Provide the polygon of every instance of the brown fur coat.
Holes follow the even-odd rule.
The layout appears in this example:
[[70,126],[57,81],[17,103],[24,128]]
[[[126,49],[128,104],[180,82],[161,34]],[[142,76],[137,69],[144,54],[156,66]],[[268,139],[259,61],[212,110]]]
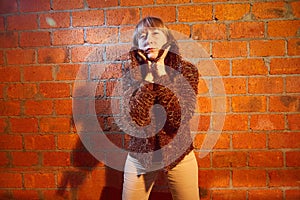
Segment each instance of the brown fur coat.
[[[164,64],[171,68],[166,68],[167,74],[156,78],[155,82],[151,83],[144,80],[145,72],[148,68],[148,64],[142,60],[138,58],[136,49],[129,53],[131,62],[125,70],[126,75],[123,79],[124,96],[129,96],[129,106],[123,109],[123,121],[129,122],[127,126],[134,125],[142,129],[135,134],[129,136],[128,150],[130,151],[130,155],[138,159],[145,168],[151,167],[154,151],[161,150],[161,159],[166,164],[164,168],[167,171],[177,165],[193,148],[193,143],[189,126],[189,122],[194,112],[195,107],[198,82],[198,70],[194,65],[182,59],[179,55],[169,52]],[[157,116],[158,110],[150,110],[154,104],[160,104],[165,110],[166,117],[164,125],[160,116]],[[153,126],[162,128],[158,130],[152,129],[143,129],[143,128],[152,123],[156,124]],[[121,127],[126,132],[131,130]],[[171,144],[175,137],[177,139]],[[183,77],[186,81],[182,81]],[[177,97],[179,94],[180,98]]]

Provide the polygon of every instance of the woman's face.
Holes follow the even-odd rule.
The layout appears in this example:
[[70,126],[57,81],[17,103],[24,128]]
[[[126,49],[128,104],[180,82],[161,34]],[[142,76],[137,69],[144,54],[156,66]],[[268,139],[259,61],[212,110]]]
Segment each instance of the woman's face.
[[141,33],[138,38],[138,45],[139,49],[144,50],[149,60],[153,60],[153,59],[157,58],[159,51],[166,42],[167,44],[167,38],[163,31],[158,28],[145,28]]

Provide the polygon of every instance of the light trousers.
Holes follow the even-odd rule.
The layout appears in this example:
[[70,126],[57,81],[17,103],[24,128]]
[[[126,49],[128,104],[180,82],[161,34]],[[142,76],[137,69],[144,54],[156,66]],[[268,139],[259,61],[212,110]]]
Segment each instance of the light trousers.
[[[175,167],[168,171],[167,176],[170,191],[172,195],[173,200],[199,200],[198,175],[198,168],[196,159],[195,155],[192,150],[188,155],[186,155],[182,161],[178,163]],[[138,161],[130,156],[128,156],[125,164],[124,173],[124,178],[122,198],[124,200],[147,200],[154,185],[155,180],[160,171],[153,171],[142,173]]]

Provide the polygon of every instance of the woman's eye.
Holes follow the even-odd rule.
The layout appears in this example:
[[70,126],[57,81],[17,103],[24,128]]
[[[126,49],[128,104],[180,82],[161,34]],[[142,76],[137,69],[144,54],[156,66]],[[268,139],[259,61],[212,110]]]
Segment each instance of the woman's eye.
[[140,34],[139,38],[142,38],[140,39],[146,38],[146,33],[141,33],[143,34]]

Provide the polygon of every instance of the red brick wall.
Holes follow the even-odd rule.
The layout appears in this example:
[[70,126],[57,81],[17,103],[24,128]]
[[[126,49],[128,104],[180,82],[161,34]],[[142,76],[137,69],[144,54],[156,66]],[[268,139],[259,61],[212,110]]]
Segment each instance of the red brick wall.
[[[111,169],[106,169],[103,163],[97,161],[85,148],[80,141],[72,117],[72,99],[74,83],[78,70],[82,69],[87,72],[80,78],[97,77],[97,65],[87,65],[97,56],[107,55],[108,60],[130,48],[130,39],[122,34],[133,27],[142,17],[150,15],[159,16],[173,29],[202,44],[220,71],[226,92],[226,115],[222,133],[217,143],[209,154],[203,158],[198,158],[199,168],[199,185],[202,199],[240,199],[250,200],[261,199],[280,199],[293,200],[300,199],[300,75],[300,2],[291,0],[256,1],[252,0],[147,0],[139,1],[133,0],[1,0],[0,5],[0,199],[119,199],[122,185],[122,173]],[[209,115],[212,110],[208,90],[200,78],[199,91],[199,105],[198,110],[201,114],[201,125],[195,139],[196,153],[198,154],[210,121]],[[167,191],[166,179],[162,175],[156,183],[151,199],[170,199],[170,195]],[[110,97],[114,83],[108,80],[100,84],[97,93]],[[116,65],[104,75],[119,79],[121,73],[120,66]],[[113,118],[109,117],[101,120],[101,124],[109,131],[116,131],[112,124]],[[122,145],[126,138],[121,134],[115,134],[111,139]],[[109,114],[107,100],[99,100],[101,104],[99,108]],[[88,61],[87,55],[91,52],[96,52]],[[211,85],[215,84],[216,79],[212,78]]]

